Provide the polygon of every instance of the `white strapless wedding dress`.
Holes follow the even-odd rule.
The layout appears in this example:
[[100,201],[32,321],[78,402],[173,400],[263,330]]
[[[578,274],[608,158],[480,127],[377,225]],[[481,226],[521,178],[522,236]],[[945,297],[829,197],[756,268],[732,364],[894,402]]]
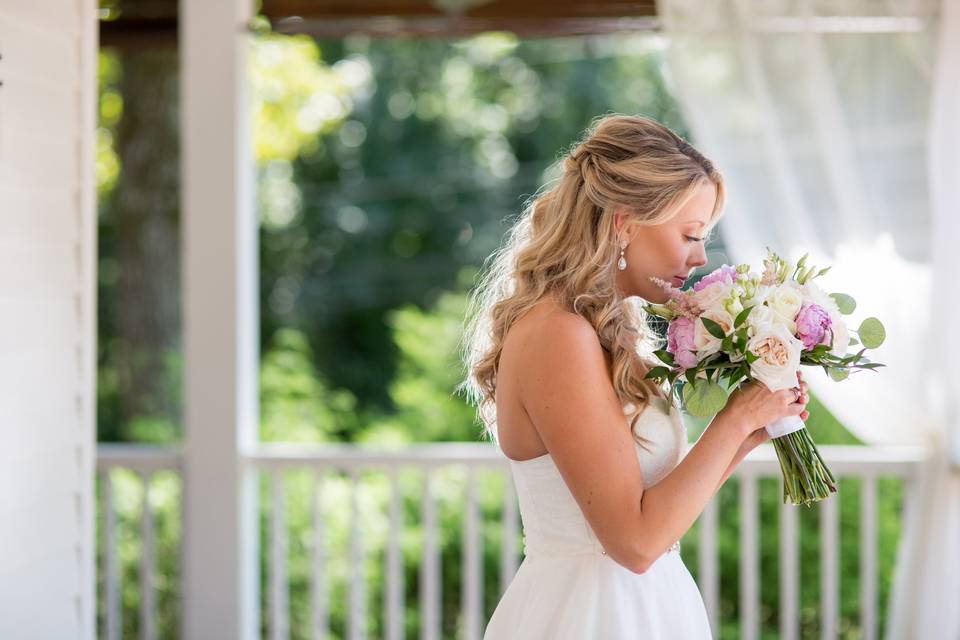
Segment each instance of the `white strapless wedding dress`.
[[[702,640],[712,637],[703,600],[696,584],[680,556],[678,544],[658,558],[644,574],[633,573],[606,555],[549,454],[523,461],[509,461],[517,492],[523,529],[525,557],[488,623],[483,640],[629,640]],[[688,438],[679,410],[656,398],[638,419],[637,432],[653,443],[649,453],[637,445],[637,452],[646,488],[655,485],[679,463],[688,448]]]

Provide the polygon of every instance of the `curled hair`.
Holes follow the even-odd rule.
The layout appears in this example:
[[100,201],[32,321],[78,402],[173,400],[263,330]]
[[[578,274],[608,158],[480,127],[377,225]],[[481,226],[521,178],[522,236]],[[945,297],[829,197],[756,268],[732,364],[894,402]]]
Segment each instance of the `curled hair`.
[[553,295],[560,304],[587,320],[597,333],[602,348],[610,354],[614,389],[622,404],[634,405],[627,413],[632,436],[643,446],[646,440],[635,431],[636,421],[655,395],[671,402],[669,391],[643,378],[655,361],[653,353],[664,341],[649,326],[639,298],[624,298],[615,286],[616,264],[619,254],[613,214],[619,209],[627,214],[627,220],[644,225],[659,225],[673,218],[704,182],[712,181],[718,191],[709,227],[722,215],[725,197],[722,177],[710,161],[679,136],[653,119],[640,116],[610,115],[596,119],[563,159],[563,174],[553,186],[532,197],[506,236],[505,242],[486,261],[479,283],[471,294],[461,351],[466,377],[457,390],[465,390],[488,434],[497,442],[495,396],[498,366],[505,338],[512,325],[546,295]]

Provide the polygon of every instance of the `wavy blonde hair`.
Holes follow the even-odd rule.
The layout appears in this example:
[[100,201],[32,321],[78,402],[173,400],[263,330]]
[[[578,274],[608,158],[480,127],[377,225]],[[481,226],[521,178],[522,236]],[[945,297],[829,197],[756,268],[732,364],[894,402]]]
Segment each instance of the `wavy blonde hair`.
[[495,395],[498,366],[505,338],[512,325],[546,295],[553,294],[559,303],[587,320],[594,327],[602,346],[611,356],[613,386],[622,404],[634,404],[628,415],[631,434],[644,447],[647,441],[635,431],[636,421],[655,395],[672,402],[669,391],[644,378],[654,360],[653,352],[663,345],[663,338],[650,328],[640,298],[624,298],[615,287],[616,261],[620,258],[613,212],[626,207],[627,219],[645,225],[661,224],[672,218],[707,180],[716,184],[717,196],[709,226],[710,230],[724,210],[725,194],[722,177],[710,161],[669,128],[648,117],[612,114],[595,119],[582,137],[563,158],[563,173],[553,186],[532,197],[508,233],[504,244],[486,260],[478,285],[470,295],[461,350],[466,376],[457,391],[465,390],[489,436],[497,442]]

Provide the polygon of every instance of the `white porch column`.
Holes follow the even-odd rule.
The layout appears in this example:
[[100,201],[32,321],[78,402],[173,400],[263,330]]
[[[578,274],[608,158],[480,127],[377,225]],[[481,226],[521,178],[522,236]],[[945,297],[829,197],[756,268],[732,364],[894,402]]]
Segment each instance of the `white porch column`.
[[258,438],[258,317],[257,228],[253,195],[253,172],[247,107],[246,56],[249,36],[244,31],[253,11],[250,0],[180,0],[183,272],[184,398],[185,436],[183,558],[184,619],[183,637],[196,640],[253,638],[259,635],[255,481],[244,468],[243,455]]

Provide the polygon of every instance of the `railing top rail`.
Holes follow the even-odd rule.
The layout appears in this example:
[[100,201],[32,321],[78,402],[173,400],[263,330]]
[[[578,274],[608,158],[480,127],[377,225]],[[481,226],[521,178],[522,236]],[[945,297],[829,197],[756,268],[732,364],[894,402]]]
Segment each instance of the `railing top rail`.
[[98,443],[97,448],[97,469],[103,471],[115,468],[126,468],[139,471],[153,471],[171,469],[179,469],[182,464],[182,448],[178,445],[163,445],[116,443]]
[[[440,442],[412,444],[399,447],[376,447],[348,444],[263,443],[249,451],[243,458],[247,464],[264,469],[278,469],[311,467],[334,468],[342,470],[412,466],[434,467],[455,464],[506,467],[509,461],[491,443]],[[926,450],[921,447],[826,445],[819,448],[833,473],[840,475],[909,475],[926,457]],[[120,467],[141,471],[180,468],[183,454],[180,446],[169,446],[105,443],[98,445],[97,467],[101,470]],[[775,451],[771,445],[762,445],[751,452],[736,470],[735,475],[774,476],[780,470]]]

